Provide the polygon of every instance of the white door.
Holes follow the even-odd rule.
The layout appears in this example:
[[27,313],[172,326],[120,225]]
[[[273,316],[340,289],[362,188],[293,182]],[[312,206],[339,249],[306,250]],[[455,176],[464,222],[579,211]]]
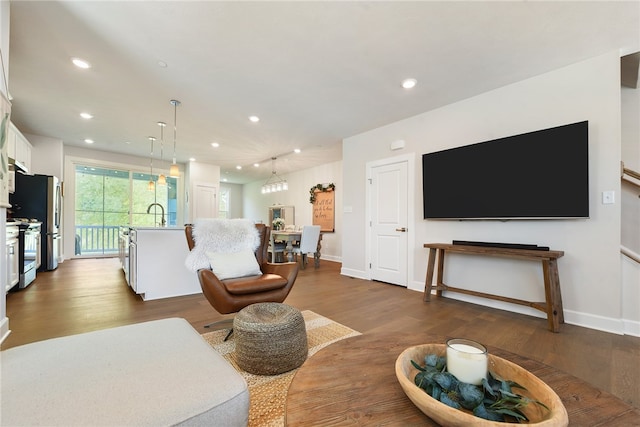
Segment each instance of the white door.
[[403,161],[378,166],[371,168],[370,198],[371,226],[371,279],[398,285],[407,286],[408,268],[407,256],[408,252],[408,187],[407,161]]
[[208,183],[196,183],[194,187],[193,207],[193,219],[204,218],[213,218],[217,217],[218,206],[217,199],[217,188],[214,184]]

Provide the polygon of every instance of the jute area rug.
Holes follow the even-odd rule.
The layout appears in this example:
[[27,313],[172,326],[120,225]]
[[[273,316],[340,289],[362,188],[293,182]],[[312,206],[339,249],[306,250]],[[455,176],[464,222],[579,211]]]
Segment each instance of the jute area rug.
[[[229,330],[221,330],[203,334],[203,338],[216,350],[226,358],[245,379],[248,385],[250,396],[249,427],[284,426],[284,414],[287,391],[297,369],[276,376],[264,376],[247,373],[238,367],[235,358],[235,341],[233,336],[226,342],[222,341]],[[312,357],[319,350],[337,341],[362,334],[311,311],[302,311],[306,326],[309,350],[308,357]]]

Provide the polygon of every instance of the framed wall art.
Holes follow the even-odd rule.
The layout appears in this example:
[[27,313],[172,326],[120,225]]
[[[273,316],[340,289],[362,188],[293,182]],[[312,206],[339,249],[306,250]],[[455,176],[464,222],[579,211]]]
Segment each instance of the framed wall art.
[[313,206],[313,225],[320,225],[322,232],[335,232],[335,185],[332,183],[327,185],[322,184],[318,184],[310,189],[310,202]]

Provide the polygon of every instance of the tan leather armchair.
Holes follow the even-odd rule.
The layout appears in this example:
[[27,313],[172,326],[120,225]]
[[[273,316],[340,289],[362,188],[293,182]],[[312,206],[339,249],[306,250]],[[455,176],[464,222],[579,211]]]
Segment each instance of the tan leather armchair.
[[[217,278],[213,271],[204,268],[197,271],[199,280],[203,293],[213,308],[221,314],[227,314],[236,313],[248,305],[260,302],[283,302],[290,292],[298,274],[298,265],[294,263],[285,263],[273,264],[267,262],[268,258],[267,250],[270,238],[270,228],[262,224],[256,224],[260,238],[260,244],[255,253],[262,275],[251,276],[221,280]],[[192,225],[186,225],[185,230],[189,250],[193,249],[196,243],[192,234],[193,229]]]

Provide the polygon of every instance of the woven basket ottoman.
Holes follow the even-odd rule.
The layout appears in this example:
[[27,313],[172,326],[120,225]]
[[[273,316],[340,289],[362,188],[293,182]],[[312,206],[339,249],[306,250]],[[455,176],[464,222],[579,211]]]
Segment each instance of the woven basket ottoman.
[[247,372],[259,375],[274,375],[286,372],[301,366],[307,358],[308,349],[306,329],[304,319],[299,310],[286,304],[269,302],[253,304],[244,308],[235,316],[233,325],[236,344],[236,361],[239,367]]

